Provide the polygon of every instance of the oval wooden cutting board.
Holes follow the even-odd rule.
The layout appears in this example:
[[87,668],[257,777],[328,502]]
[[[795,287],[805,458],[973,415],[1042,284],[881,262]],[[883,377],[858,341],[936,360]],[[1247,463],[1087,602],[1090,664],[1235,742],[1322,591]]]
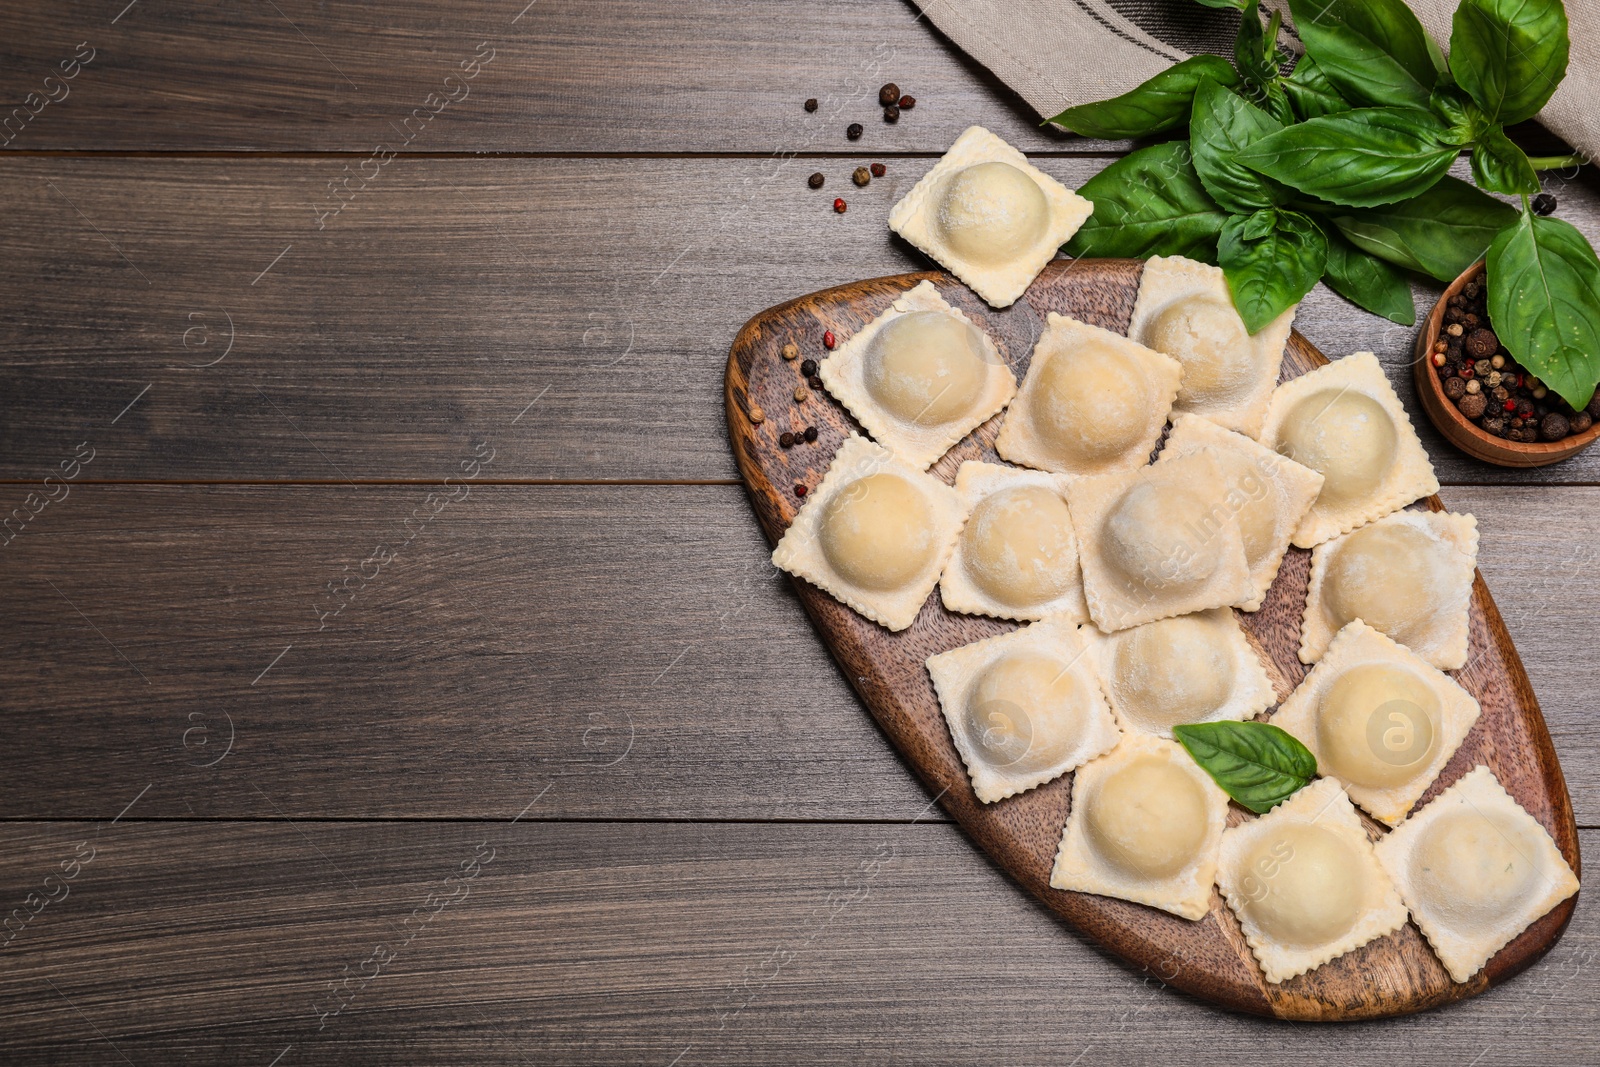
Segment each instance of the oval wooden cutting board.
[[[1522,933],[1467,984],[1454,984],[1413,924],[1300,977],[1274,986],[1265,982],[1232,914],[1214,889],[1210,913],[1197,923],[1121,900],[1051,889],[1048,879],[1069,809],[1072,775],[990,806],[978,802],[945,725],[924,663],[927,657],[1013,628],[1013,623],[947,612],[934,590],[910,629],[891,634],[798,578],[792,584],[826,646],[881,727],[939,801],[989,856],[1077,930],[1165,984],[1232,1009],[1288,1019],[1329,1021],[1384,1017],[1440,1006],[1484,991],[1534,963],[1561,935],[1575,907],[1574,895]],[[805,296],[760,313],[738,333],[726,371],[726,405],[731,445],[767,540],[776,544],[803,502],[793,488],[817,486],[841,440],[860,429],[843,407],[823,392],[796,403],[801,361],[784,361],[780,349],[793,341],[803,358],[824,359],[823,332],[832,329],[842,342],[923,279],[988,332],[1021,380],[1050,310],[1125,333],[1143,264],[1132,260],[1053,261],[1015,306],[996,312],[946,273],[926,272],[864,281]],[[1486,763],[1515,798],[1549,830],[1574,870],[1579,870],[1578,838],[1565,782],[1531,686],[1480,574],[1470,604],[1470,663],[1452,675],[1482,704],[1482,716],[1421,803],[1425,803],[1475,765]],[[1275,673],[1281,700],[1307,672],[1296,656],[1311,553],[1292,548],[1260,612],[1238,615]],[[991,447],[1002,417],[997,415],[941,459],[931,472],[950,484],[965,460],[1001,461]],[[1291,336],[1281,376],[1287,380],[1328,361],[1297,332]],[[778,435],[815,425],[818,441],[782,450]],[[765,412],[760,424],[748,417],[754,404]],[[1436,496],[1417,505],[1444,510]],[[1230,822],[1248,817],[1235,805]],[[1365,820],[1374,839],[1384,831]]]

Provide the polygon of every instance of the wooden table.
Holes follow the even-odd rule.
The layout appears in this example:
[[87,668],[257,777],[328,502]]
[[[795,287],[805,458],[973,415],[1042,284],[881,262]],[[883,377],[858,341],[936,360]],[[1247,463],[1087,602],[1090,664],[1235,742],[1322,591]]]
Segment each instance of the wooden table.
[[[69,0],[7,11],[0,77],[13,121],[4,129],[0,474],[12,519],[0,546],[1,890],[11,921],[0,957],[0,1058],[14,1064],[757,1063],[1447,1064],[1594,1063],[1600,1016],[1600,918],[1586,902],[1550,958],[1506,987],[1450,1010],[1387,1023],[1310,1029],[1217,1013],[1107,959],[1023,895],[956,831],[869,722],[772,568],[725,446],[720,379],[731,336],[754,311],[805,291],[921,265],[884,227],[888,208],[968,124],[987,125],[1075,187],[1127,146],[1051,137],[1016,99],[895,1],[458,0],[444,4]],[[1423,424],[1448,504],[1480,518],[1483,569],[1521,649],[1564,763],[1587,850],[1600,855],[1600,754],[1591,695],[1600,689],[1592,589],[1600,451],[1536,472],[1490,469],[1456,454]],[[1413,332],[1360,313],[1319,287],[1297,323],[1328,354],[1375,349],[1418,416],[1406,366]],[[1600,186],[1552,177],[1563,216],[1600,239]],[[877,119],[876,86],[891,78],[920,102],[896,127]],[[848,172],[876,159],[889,174],[858,190]]]

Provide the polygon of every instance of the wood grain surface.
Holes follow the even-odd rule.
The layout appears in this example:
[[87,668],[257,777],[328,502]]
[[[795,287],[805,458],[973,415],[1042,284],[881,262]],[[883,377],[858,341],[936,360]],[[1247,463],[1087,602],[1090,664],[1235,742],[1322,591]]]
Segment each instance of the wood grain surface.
[[[44,475],[87,438],[99,453],[85,480],[438,480],[455,469],[463,436],[499,428],[536,398],[534,431],[491,477],[524,480],[736,480],[737,473],[720,434],[722,366],[729,342],[749,315],[775,301],[867,277],[923,268],[924,260],[886,230],[887,211],[934,162],[901,158],[865,190],[848,184],[853,161],[791,162],[777,175],[760,160],[395,160],[369,192],[319,230],[315,213],[344,160],[0,158],[0,225],[8,236],[0,283],[13,297],[0,317],[0,477],[30,480]],[[1380,355],[1446,484],[1600,483],[1600,451],[1536,472],[1495,469],[1452,450],[1417,411],[1410,369],[1415,331],[1362,313],[1320,285],[1300,307],[1296,328],[1330,354],[1369,349]],[[1568,182],[1561,215],[1600,233],[1600,192]],[[1041,159],[1040,167],[1075,188],[1108,163],[1106,159]],[[830,185],[812,192],[804,178],[813,167],[827,171]],[[829,209],[837,184],[853,206],[843,217]],[[1432,306],[1433,293],[1418,286],[1419,308]]]
[[[0,548],[0,890],[8,916],[86,839],[98,858],[0,951],[0,1059],[8,1064],[793,1063],[1218,1064],[1286,1058],[1362,1065],[1592,1062],[1600,929],[1584,904],[1546,963],[1481,998],[1400,1021],[1303,1028],[1219,1012],[1120,965],[1028,897],[948,823],[831,664],[786,582],[773,577],[721,426],[727,345],[755,309],[827,286],[928,265],[885,231],[887,209],[968,124],[990,127],[1075,187],[1127,147],[1058,137],[902,0],[635,0],[355,4],[349,0],[69,0],[7,7],[0,43],[0,230],[0,490],[36,514]],[[1425,435],[1453,508],[1479,514],[1481,561],[1548,715],[1583,827],[1600,827],[1600,747],[1588,712],[1600,680],[1584,583],[1593,566],[1600,478],[1585,460],[1519,475],[1494,472]],[[1371,318],[1319,287],[1302,308],[1299,329],[1326,351],[1377,350],[1411,410],[1407,330]],[[371,955],[484,840],[503,847],[470,888],[319,1030],[332,986],[372,972]],[[1562,216],[1600,236],[1600,185],[1550,174]],[[471,486],[407,542],[429,493],[460,493],[461,463],[485,440],[498,450]],[[887,77],[920,98],[916,113],[887,128],[869,99]],[[94,450],[63,501],[29,497],[82,446]],[[94,50],[62,97],[42,106],[32,94],[82,46]],[[874,160],[890,172],[864,191],[847,184],[850,169]],[[319,631],[329,581],[356,597]],[[379,543],[399,556],[351,586]],[[462,98],[458,72],[493,48]]]
[[[1208,916],[1196,922],[1110,897],[1054,890],[1048,884],[1071,800],[1072,774],[998,803],[982,804],[973,792],[924,665],[926,658],[1017,627],[1015,623],[949,612],[932,593],[911,628],[895,633],[863,618],[815,586],[796,579],[795,588],[821,638],[883,729],[944,807],[993,859],[1067,921],[1109,949],[1178,988],[1235,1010],[1298,1020],[1337,1021],[1412,1013],[1473,995],[1520,972],[1550,949],[1570,919],[1577,900],[1570,898],[1533,923],[1465,984],[1452,981],[1413,924],[1277,985],[1263,979],[1232,913],[1215,891]],[[912,287],[927,280],[987,333],[1020,381],[1050,312],[1125,334],[1144,264],[1133,260],[1076,260],[1050,263],[1012,308],[992,310],[951,276],[933,271],[861,282],[796,299],[756,315],[740,332],[729,355],[726,388],[729,434],[750,498],[770,542],[776,543],[803,505],[801,489],[816,487],[843,439],[862,430],[843,406],[825,392],[792,397],[800,373],[779,351],[792,342],[811,358],[825,357],[824,330],[845,341]],[[1480,703],[1481,717],[1417,805],[1426,803],[1476,765],[1488,765],[1511,795],[1550,832],[1574,870],[1580,870],[1577,830],[1563,776],[1530,683],[1481,576],[1476,576],[1469,612],[1470,640],[1467,664],[1451,675]],[[1308,672],[1297,657],[1311,553],[1291,548],[1259,612],[1235,614],[1290,688]],[[933,464],[932,473],[950,484],[965,461],[1004,462],[992,447],[1004,414],[992,418]],[[1296,333],[1285,354],[1281,380],[1289,380],[1328,361]],[[779,448],[778,434],[806,423],[821,431],[815,444]],[[1418,505],[1444,510],[1436,496]],[[1373,837],[1382,830],[1367,819]]]

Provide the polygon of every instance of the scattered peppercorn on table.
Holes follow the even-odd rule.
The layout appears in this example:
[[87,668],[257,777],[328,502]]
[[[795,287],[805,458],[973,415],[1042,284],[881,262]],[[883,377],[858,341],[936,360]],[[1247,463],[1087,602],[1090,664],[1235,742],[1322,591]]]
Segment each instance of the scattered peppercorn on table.
[[[8,1063],[1163,1063],[1295,1058],[1337,1063],[1587,1064],[1600,1023],[1600,918],[1581,894],[1566,936],[1526,974],[1469,1002],[1397,1022],[1297,1028],[1224,1013],[1161,987],[1172,973],[1133,973],[1057,922],[973,848],[880,734],[814,635],[750,514],[723,428],[723,365],[735,331],[761,308],[832,285],[932,266],[888,227],[889,213],[970,126],[985,127],[1070,191],[1130,146],[1056,136],[907,5],[870,2],[387,5],[127,5],[69,1],[10,13],[5,136],[5,290],[0,555],[8,775],[0,778],[4,1058]],[[1366,315],[1319,286],[1301,303],[1294,326],[1329,355],[1369,350],[1409,415],[1450,511],[1478,518],[1478,563],[1518,646],[1562,762],[1585,849],[1600,846],[1600,750],[1589,707],[1600,682],[1586,585],[1599,553],[1600,451],[1529,471],[1489,467],[1454,451],[1420,415],[1410,377],[1415,331]],[[798,399],[748,414],[802,450],[822,448],[804,405],[819,403],[844,335],[792,352]],[[1600,239],[1600,182],[1591,168],[1545,183],[1559,217]]]

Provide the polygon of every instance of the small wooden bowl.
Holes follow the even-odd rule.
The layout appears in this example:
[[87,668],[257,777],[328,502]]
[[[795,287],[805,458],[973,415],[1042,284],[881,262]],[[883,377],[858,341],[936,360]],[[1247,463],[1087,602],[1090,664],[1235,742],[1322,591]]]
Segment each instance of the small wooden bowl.
[[1417,338],[1414,363],[1414,378],[1422,406],[1437,429],[1454,445],[1475,458],[1503,467],[1526,468],[1552,464],[1571,457],[1600,438],[1600,421],[1582,432],[1554,442],[1516,442],[1489,434],[1464,416],[1444,393],[1442,383],[1431,362],[1432,348],[1443,332],[1442,320],[1449,298],[1460,293],[1467,283],[1484,274],[1485,264],[1481,261],[1467,269],[1445,290],[1433,308]]

